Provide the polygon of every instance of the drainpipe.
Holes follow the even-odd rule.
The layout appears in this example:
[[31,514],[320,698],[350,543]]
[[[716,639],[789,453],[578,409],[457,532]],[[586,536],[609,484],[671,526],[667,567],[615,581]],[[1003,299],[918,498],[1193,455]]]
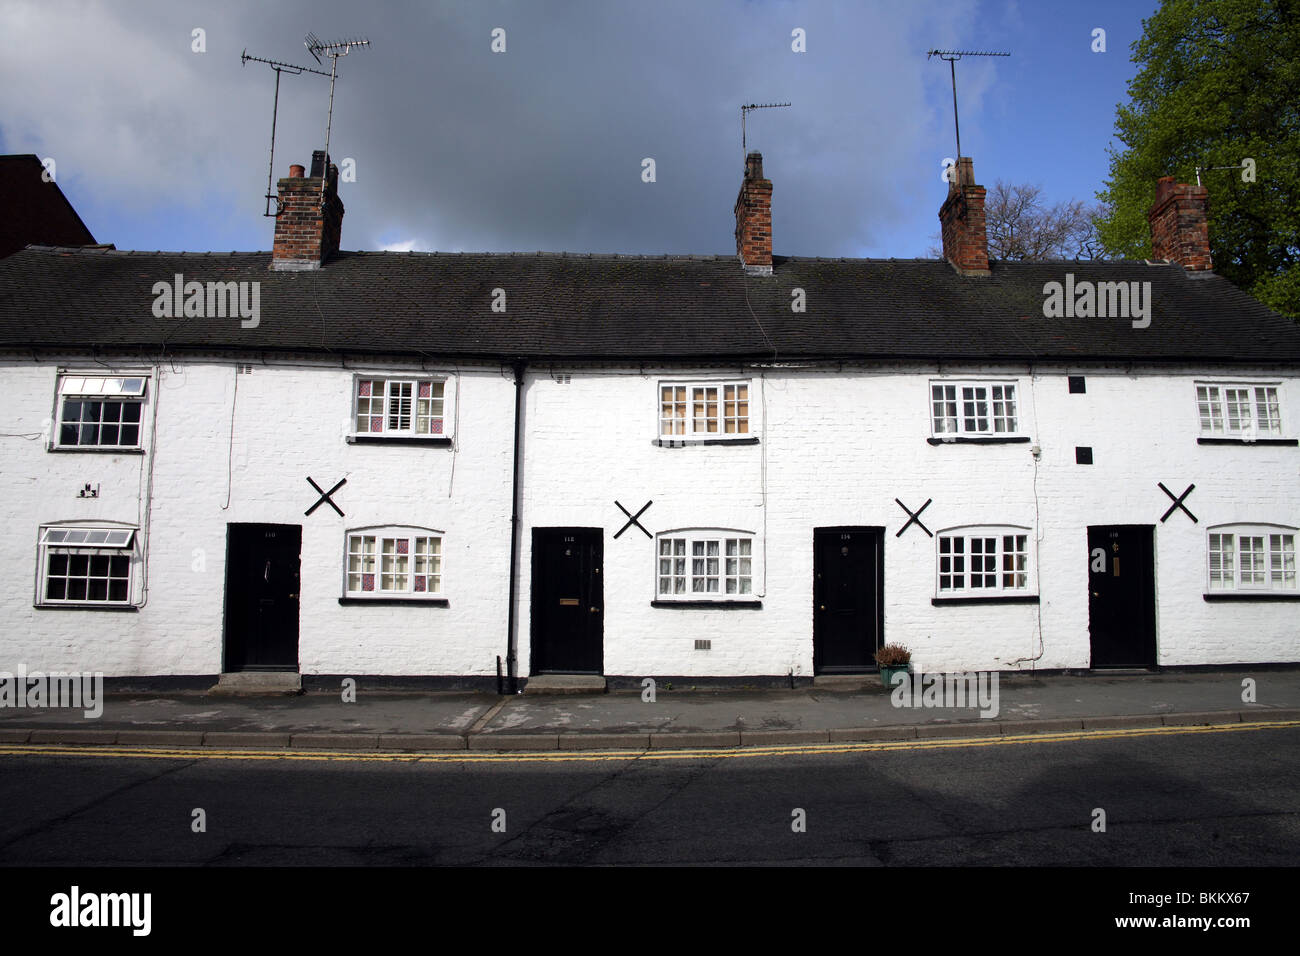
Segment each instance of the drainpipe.
[[522,454],[521,441],[522,410],[524,374],[526,363],[522,358],[513,362],[515,393],[511,532],[508,620],[508,640],[506,661],[508,694],[518,694],[517,659],[517,616],[516,612],[517,594],[517,579],[519,552],[519,502],[521,458]]

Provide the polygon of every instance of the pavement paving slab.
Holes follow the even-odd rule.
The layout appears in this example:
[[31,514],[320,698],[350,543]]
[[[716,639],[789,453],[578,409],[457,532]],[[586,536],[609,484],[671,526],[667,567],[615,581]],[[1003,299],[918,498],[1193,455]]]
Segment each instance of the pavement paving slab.
[[[1065,675],[999,674],[997,701],[969,707],[900,706],[890,689],[869,680],[852,690],[811,686],[794,689],[736,689],[658,688],[655,701],[644,701],[638,689],[575,696],[517,695],[505,698],[483,692],[390,690],[365,692],[354,702],[344,702],[339,693],[315,691],[292,697],[214,697],[202,692],[155,694],[127,692],[105,694],[102,716],[90,720],[80,709],[0,708],[0,744],[42,743],[382,750],[553,750],[765,746],[1102,729],[1142,728],[1300,719],[1300,666],[1270,669]],[[1254,700],[1243,701],[1249,677],[1253,682]]]

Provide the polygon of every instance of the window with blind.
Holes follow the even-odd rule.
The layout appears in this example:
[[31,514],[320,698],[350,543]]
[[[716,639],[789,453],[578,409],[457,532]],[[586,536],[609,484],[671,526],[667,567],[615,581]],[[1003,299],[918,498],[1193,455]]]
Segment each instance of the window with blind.
[[142,375],[70,374],[61,375],[59,382],[58,426],[55,432],[55,448],[140,448],[144,405],[148,376]]
[[1240,438],[1244,439],[1278,437],[1282,432],[1278,386],[1274,385],[1239,383],[1196,383],[1197,409],[1202,437]]
[[1208,553],[1207,558],[1208,590],[1213,591],[1272,591],[1293,592],[1297,591],[1295,528],[1275,525],[1243,525],[1218,526],[1208,530]]
[[112,605],[127,606],[131,604],[136,529],[128,527],[94,527],[48,526],[41,529],[39,564],[41,575],[38,605]]
[[447,383],[445,379],[359,377],[354,382],[354,414],[355,434],[361,435],[421,438],[437,438],[447,435]]

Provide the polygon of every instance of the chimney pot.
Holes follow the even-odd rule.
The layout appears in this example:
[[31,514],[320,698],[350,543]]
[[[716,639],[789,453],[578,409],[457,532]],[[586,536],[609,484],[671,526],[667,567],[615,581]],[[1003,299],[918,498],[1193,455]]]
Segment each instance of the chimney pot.
[[299,164],[292,164],[289,169],[289,178],[303,178],[305,174],[305,167]]

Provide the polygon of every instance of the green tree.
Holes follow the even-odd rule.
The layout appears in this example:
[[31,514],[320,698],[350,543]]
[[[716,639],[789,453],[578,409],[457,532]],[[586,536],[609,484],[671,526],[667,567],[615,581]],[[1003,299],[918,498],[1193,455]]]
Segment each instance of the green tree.
[[1201,181],[1209,190],[1209,231],[1214,270],[1278,311],[1300,319],[1300,0],[1166,0],[1144,24],[1144,35],[1133,44],[1133,60],[1141,68],[1128,87],[1130,103],[1117,106],[1116,135],[1126,149],[1110,148],[1110,177],[1099,197],[1110,209],[1098,222],[1098,235],[1108,254],[1132,258],[1151,256],[1148,215],[1159,176],[1174,175],[1181,182],[1195,182],[1196,167],[1234,166],[1253,159],[1254,181],[1243,181],[1244,170],[1203,171]]

